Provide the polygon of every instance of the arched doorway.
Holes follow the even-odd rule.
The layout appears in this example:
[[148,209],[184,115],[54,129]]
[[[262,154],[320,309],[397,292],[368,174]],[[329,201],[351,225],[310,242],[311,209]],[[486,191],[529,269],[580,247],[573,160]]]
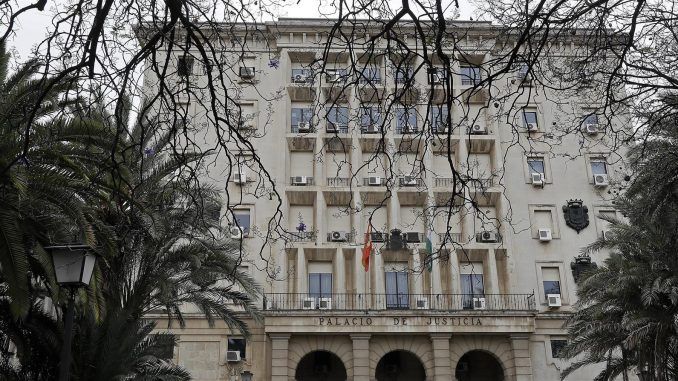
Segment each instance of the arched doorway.
[[297,366],[295,374],[295,380],[300,381],[347,381],[347,373],[344,365],[341,359],[336,355],[328,351],[318,350],[306,354],[300,361]]
[[401,350],[397,350],[385,354],[379,361],[376,368],[376,377],[377,381],[425,381],[426,377],[425,370],[423,365],[417,356],[409,352]]
[[502,366],[494,356],[484,351],[474,350],[463,355],[457,364],[455,374],[457,381],[504,381],[504,374]]

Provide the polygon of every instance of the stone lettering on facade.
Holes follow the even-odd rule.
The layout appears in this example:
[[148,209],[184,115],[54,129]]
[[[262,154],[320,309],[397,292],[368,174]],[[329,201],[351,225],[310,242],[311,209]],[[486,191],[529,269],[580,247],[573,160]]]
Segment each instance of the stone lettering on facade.
[[482,319],[478,317],[461,316],[459,317],[386,317],[382,318],[376,317],[374,319],[369,317],[321,317],[317,318],[317,325],[330,327],[339,326],[369,326],[373,325],[414,326],[480,326],[484,325]]

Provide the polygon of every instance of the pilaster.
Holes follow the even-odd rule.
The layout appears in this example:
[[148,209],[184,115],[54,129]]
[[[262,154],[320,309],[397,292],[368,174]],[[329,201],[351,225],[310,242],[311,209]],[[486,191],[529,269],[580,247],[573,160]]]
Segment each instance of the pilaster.
[[529,335],[511,335],[510,338],[512,350],[513,350],[516,381],[533,381],[531,359],[529,349]]
[[352,340],[353,348],[353,381],[369,381],[370,368],[369,353],[369,344],[370,334],[351,334],[350,336]]
[[452,365],[450,361],[450,343],[451,335],[447,334],[434,334],[436,333],[430,335],[432,343],[434,362],[434,374],[433,381],[447,381],[452,380]]
[[272,357],[271,372],[271,381],[288,381],[288,351],[290,334],[269,334],[271,341]]

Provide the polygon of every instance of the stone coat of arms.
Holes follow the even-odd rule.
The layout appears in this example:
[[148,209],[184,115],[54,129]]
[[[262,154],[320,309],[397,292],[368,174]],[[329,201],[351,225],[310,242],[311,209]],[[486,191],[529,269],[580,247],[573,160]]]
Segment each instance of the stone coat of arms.
[[567,225],[578,232],[578,233],[589,225],[588,207],[584,205],[582,200],[569,200],[566,205],[563,206],[564,217]]

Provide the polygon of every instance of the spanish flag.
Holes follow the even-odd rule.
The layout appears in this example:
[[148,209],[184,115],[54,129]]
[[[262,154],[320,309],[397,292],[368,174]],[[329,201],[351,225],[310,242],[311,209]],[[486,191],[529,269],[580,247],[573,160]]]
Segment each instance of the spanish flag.
[[367,232],[365,236],[365,241],[364,245],[362,249],[362,262],[365,272],[369,271],[370,256],[372,251],[371,228],[371,226],[368,222],[368,227]]

